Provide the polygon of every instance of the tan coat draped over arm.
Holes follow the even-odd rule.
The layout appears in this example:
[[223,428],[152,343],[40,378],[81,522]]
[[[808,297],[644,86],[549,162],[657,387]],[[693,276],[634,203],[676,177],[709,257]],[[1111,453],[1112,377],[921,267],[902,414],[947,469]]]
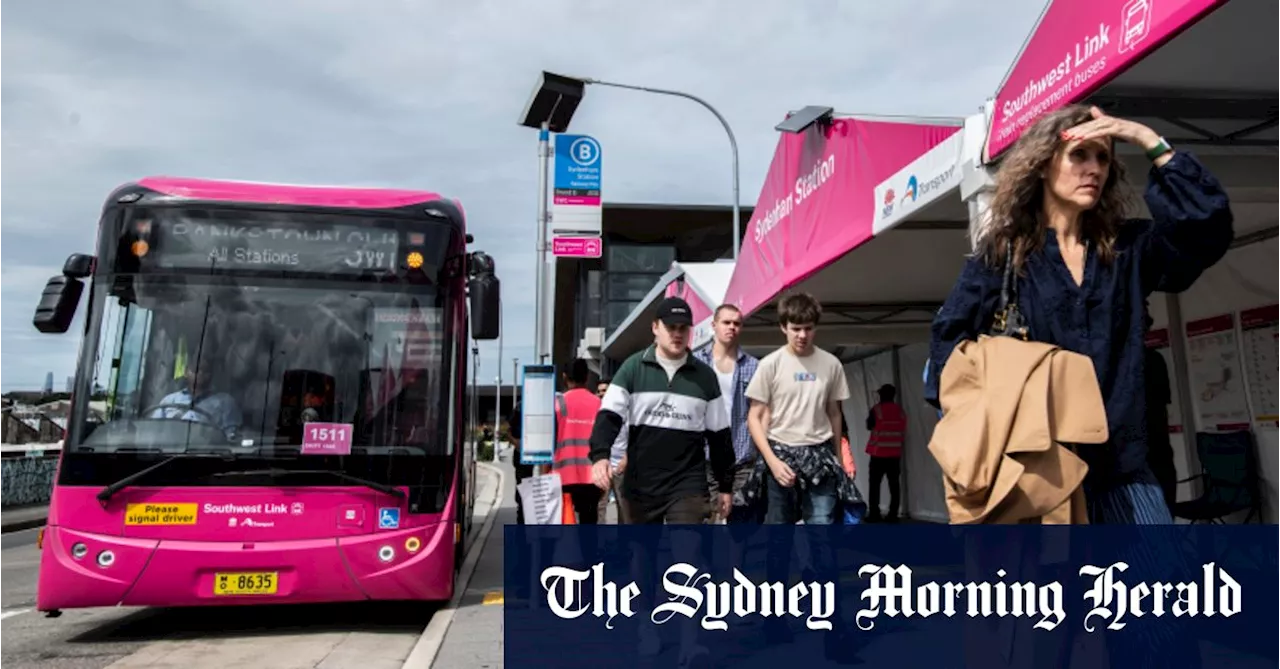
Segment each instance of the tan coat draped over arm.
[[978,340],[961,342],[952,353],[940,376],[940,403],[945,414],[934,431],[929,448],[942,470],[949,513],[953,524],[1006,524],[1013,523],[1080,524],[1088,523],[1082,484],[1088,467],[1066,444],[1103,444],[1109,439],[1105,409],[1090,358],[1046,344],[1005,337],[980,336]]

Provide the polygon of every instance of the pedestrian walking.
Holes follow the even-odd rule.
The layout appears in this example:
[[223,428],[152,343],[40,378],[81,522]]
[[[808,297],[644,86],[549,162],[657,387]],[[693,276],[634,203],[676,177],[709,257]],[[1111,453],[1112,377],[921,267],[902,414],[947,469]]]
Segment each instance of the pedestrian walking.
[[[749,402],[746,396],[746,390],[758,367],[758,359],[742,350],[738,341],[743,323],[741,311],[734,305],[726,304],[717,307],[712,316],[714,337],[712,346],[701,349],[693,354],[715,372],[729,421],[734,452],[734,462],[732,470],[734,500],[740,502],[742,490],[759,455],[752,441],[747,421]],[[727,516],[712,514],[712,523],[722,521],[735,524],[754,521],[747,507],[741,504],[733,504]],[[713,501],[718,493],[718,484],[709,466],[707,476],[709,495]]]

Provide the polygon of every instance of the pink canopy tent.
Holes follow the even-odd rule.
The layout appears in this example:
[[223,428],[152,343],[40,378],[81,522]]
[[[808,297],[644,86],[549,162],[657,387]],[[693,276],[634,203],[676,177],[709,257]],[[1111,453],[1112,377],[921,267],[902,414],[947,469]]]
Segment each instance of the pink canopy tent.
[[734,266],[730,260],[701,263],[674,262],[668,272],[662,276],[622,323],[610,335],[601,348],[601,354],[620,362],[653,342],[651,324],[657,313],[657,307],[664,297],[680,297],[689,303],[695,328],[694,349],[710,338],[710,318],[715,307],[722,303],[726,286]]
[[906,164],[959,131],[960,121],[926,124],[846,117],[834,119],[829,125],[815,125],[800,133],[782,133],[746,234],[725,300],[736,305],[749,316],[782,293],[871,238],[877,203],[873,202],[875,186]]
[[664,296],[668,298],[672,297],[681,298],[689,304],[693,323],[698,323],[710,316],[715,305],[708,305],[705,299],[699,295],[689,282],[682,280],[676,280],[667,285]]

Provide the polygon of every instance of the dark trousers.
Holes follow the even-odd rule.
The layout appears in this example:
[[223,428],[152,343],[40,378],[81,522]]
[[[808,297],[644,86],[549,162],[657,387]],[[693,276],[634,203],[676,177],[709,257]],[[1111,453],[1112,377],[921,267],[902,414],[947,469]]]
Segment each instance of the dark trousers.
[[[754,460],[747,461],[735,464],[733,470],[733,493],[736,497],[745,485],[756,465]],[[726,524],[759,524],[758,515],[746,507],[732,506],[728,518],[724,519]],[[711,506],[708,511],[708,517],[713,524],[720,520],[719,514],[714,511],[719,497],[718,483],[714,478],[709,462],[707,468],[708,492]]]
[[599,523],[603,524],[607,524],[607,512],[609,501],[609,495],[611,489],[613,491],[618,510],[617,514],[618,524],[626,524],[626,509],[623,497],[621,484],[622,478],[621,474],[613,473],[611,480],[611,488],[602,492],[597,508]]
[[627,523],[634,524],[704,524],[708,514],[708,501],[705,494],[699,493],[666,500],[647,500],[627,499]]
[[899,457],[874,457],[870,458],[869,474],[870,480],[869,508],[868,513],[870,519],[880,518],[880,506],[881,481],[886,477],[888,478],[890,497],[888,519],[896,519],[899,511],[900,494],[901,461]]
[[[523,465],[518,463],[518,452],[517,454],[517,461],[514,465],[517,486],[525,479],[533,477],[534,465]],[[521,525],[525,524],[524,509],[521,496],[517,487],[516,495],[517,511],[517,524]]]
[[569,495],[574,507],[579,524],[587,525],[594,524],[599,524],[599,504],[603,491],[593,484],[572,484],[563,486],[563,491]]

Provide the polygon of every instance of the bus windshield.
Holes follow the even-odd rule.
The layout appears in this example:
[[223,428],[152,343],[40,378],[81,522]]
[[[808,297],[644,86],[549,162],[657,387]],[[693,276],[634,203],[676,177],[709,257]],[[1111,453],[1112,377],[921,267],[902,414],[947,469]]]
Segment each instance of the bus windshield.
[[105,388],[107,399],[102,412],[85,411],[68,450],[93,452],[168,453],[223,451],[249,456],[305,455],[304,434],[307,423],[332,423],[349,429],[349,453],[402,452],[445,456],[449,447],[441,420],[445,413],[444,300],[434,285],[358,284],[328,280],[303,281],[260,277],[122,274],[98,283],[95,302],[106,302],[98,330],[95,384]]

